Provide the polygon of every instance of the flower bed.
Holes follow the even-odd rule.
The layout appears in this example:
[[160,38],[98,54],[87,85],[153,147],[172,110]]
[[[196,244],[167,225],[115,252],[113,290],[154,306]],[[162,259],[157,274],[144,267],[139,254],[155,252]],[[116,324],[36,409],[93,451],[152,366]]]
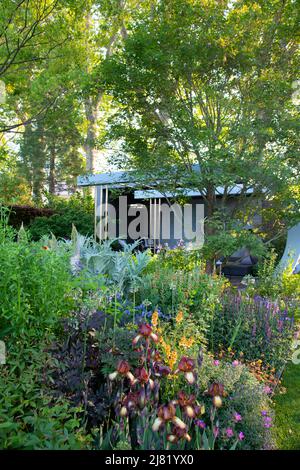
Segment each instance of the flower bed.
[[[271,449],[277,446],[273,431],[274,411],[273,401],[279,391],[284,391],[280,383],[280,375],[290,354],[295,328],[295,297],[289,300],[286,295],[269,300],[258,294],[266,293],[266,282],[258,293],[251,284],[240,294],[222,277],[206,274],[196,258],[184,269],[183,254],[177,267],[163,261],[161,270],[158,256],[151,258],[149,253],[135,253],[136,244],[122,252],[115,252],[109,242],[99,246],[92,240],[73,233],[71,242],[56,240],[54,236],[37,243],[28,241],[25,233],[16,234],[7,230],[0,233],[1,280],[4,294],[1,301],[0,320],[2,337],[8,346],[7,362],[1,375],[0,443],[2,448],[55,449],[79,448],[92,449]],[[23,384],[14,390],[16,380]]]

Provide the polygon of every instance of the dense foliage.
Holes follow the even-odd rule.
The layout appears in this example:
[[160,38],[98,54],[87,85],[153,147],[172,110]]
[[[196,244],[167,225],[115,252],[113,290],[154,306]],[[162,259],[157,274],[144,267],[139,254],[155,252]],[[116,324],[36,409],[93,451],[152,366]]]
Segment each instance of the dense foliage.
[[[289,267],[282,273],[272,247],[282,251],[287,229],[299,221],[300,208],[299,173],[299,1],[290,0],[166,0],[1,0],[0,21],[0,448],[29,450],[112,449],[186,450],[191,449],[255,450],[297,446],[297,414],[299,381],[295,369],[299,359],[300,275],[293,274]],[[108,165],[132,170],[135,186],[170,193],[173,200],[187,200],[188,190],[197,191],[205,204],[205,239],[202,249],[186,251],[181,241],[173,251],[164,246],[156,253],[141,248],[138,242],[126,246],[113,239],[100,244],[94,240],[94,202],[88,188],[83,195],[76,193],[76,176],[104,168]],[[246,248],[259,260],[254,277],[246,276],[238,286],[230,283],[215,262],[226,259],[240,248]]]
[[[56,239],[53,235],[38,242],[32,242],[23,228],[17,235],[7,223],[7,213],[3,211],[0,236],[2,298],[0,314],[1,338],[6,344],[7,356],[0,382],[1,397],[0,440],[2,448],[43,449],[75,449],[80,448],[109,449],[270,449],[277,445],[273,430],[272,396],[280,386],[280,374],[290,354],[297,311],[292,297],[278,295],[276,301],[253,295],[254,286],[250,279],[245,279],[245,288],[237,293],[221,275],[209,275],[204,272],[198,253],[192,254],[179,249],[180,257],[162,254],[151,257],[148,252],[138,253],[136,245],[128,246],[123,252],[113,250],[111,242],[100,245],[73,229],[70,241]],[[257,292],[267,289],[268,279],[262,277]],[[285,277],[277,275],[277,284]],[[260,270],[267,272],[264,264]]]

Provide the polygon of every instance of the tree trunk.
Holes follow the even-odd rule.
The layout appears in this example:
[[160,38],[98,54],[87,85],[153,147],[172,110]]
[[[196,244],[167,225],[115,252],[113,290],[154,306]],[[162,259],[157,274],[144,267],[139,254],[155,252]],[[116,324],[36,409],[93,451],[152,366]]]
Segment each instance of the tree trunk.
[[[209,184],[207,187],[207,193],[206,197],[207,199],[206,208],[206,212],[205,237],[214,235],[215,233],[215,228],[212,224],[212,219],[214,215],[216,207],[216,200],[215,189],[214,185]],[[214,270],[214,259],[208,259],[206,263],[206,271],[208,274],[212,274]]]
[[55,194],[56,184],[55,177],[55,173],[56,153],[55,148],[53,145],[50,150],[50,161],[49,180],[49,193],[51,194]]
[[87,132],[84,147],[86,155],[86,169],[88,173],[93,173],[95,169],[96,159],[96,147],[97,131],[96,127],[99,99],[88,97],[85,101],[85,113],[87,121]]
[[36,204],[42,203],[43,190],[44,186],[45,178],[45,165],[46,161],[45,152],[45,145],[44,128],[42,123],[38,121],[37,127],[33,132],[32,159],[32,180],[33,198]]

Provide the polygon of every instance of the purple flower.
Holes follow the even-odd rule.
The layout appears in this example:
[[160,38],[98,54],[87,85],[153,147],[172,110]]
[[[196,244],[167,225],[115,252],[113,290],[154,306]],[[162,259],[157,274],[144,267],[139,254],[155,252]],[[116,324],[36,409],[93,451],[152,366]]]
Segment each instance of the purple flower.
[[226,428],[225,432],[227,437],[229,438],[233,437],[234,433],[232,429],[233,428],[228,428],[230,427]]
[[264,426],[265,428],[269,428],[272,427],[272,418],[267,416],[265,417],[264,418]]
[[236,423],[242,421],[242,417],[239,413],[235,412],[234,415],[234,420]]
[[202,420],[197,420],[196,419],[195,424],[202,429],[205,429],[206,427],[206,425],[204,421]]
[[214,360],[213,363],[215,366],[219,366],[220,362],[219,360]]
[[268,386],[264,386],[263,391],[265,394],[270,394],[272,393],[272,389]]
[[245,436],[243,432],[239,432],[238,437],[239,441],[242,441],[243,440]]
[[269,413],[265,410],[262,410],[261,413],[262,416],[267,416],[268,414]]

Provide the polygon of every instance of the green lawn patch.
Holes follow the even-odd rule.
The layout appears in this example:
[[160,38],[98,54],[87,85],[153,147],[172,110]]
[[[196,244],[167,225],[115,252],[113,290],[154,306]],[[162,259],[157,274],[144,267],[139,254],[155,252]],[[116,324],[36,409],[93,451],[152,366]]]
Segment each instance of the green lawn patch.
[[276,417],[275,424],[275,429],[277,444],[278,448],[287,450],[300,449],[300,365],[289,363],[284,373],[282,385],[286,388],[286,393],[277,395],[275,402]]

